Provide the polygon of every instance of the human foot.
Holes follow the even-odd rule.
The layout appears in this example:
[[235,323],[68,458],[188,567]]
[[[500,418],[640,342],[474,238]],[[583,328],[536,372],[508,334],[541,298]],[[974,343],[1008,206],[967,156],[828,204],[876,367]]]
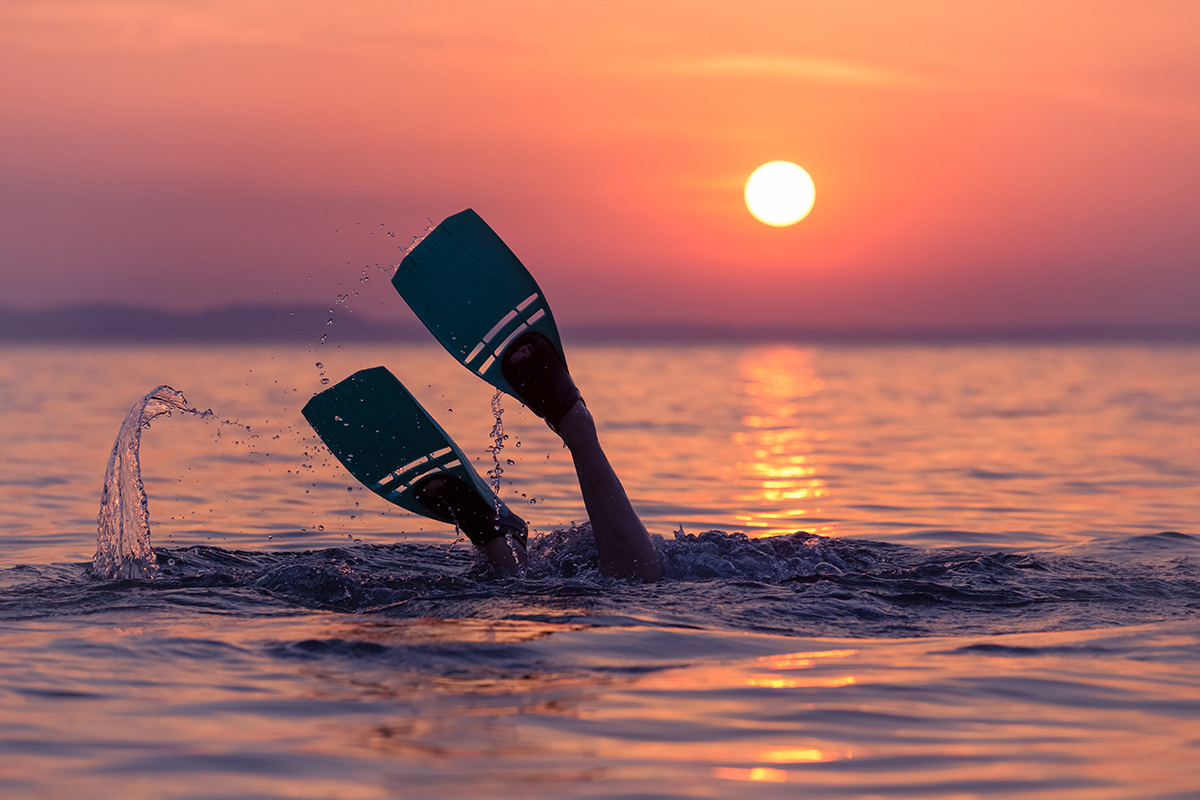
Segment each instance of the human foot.
[[582,399],[561,355],[547,337],[537,331],[528,331],[514,340],[504,353],[501,364],[502,372],[520,400],[557,432],[563,419]]
[[528,528],[524,520],[512,513],[501,514],[476,491],[455,476],[443,473],[425,478],[415,488],[415,497],[429,509],[431,516],[442,521],[451,523],[461,530],[476,547],[484,548],[493,541],[512,533],[514,541],[524,549],[527,540]]

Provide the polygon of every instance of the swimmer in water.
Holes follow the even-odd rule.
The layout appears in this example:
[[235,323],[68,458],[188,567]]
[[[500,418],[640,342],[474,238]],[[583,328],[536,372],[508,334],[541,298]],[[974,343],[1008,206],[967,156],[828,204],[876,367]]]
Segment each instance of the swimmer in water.
[[[658,581],[664,577],[663,560],[636,512],[600,444],[596,424],[558,351],[543,334],[531,331],[517,338],[506,350],[502,362],[503,373],[524,404],[545,420],[570,451],[597,546],[600,573],[608,577]],[[486,509],[482,516],[468,506],[478,503],[475,493],[447,491],[450,482],[439,476],[429,477],[422,488],[423,500],[430,506],[443,508],[469,536],[499,574],[517,575],[524,555],[523,537],[514,536],[512,547],[496,514]]]
[[[597,548],[601,575],[654,582],[664,578],[663,562],[601,446],[593,418],[567,368],[549,308],[536,282],[504,242],[474,211],[468,209],[444,220],[404,257],[392,279],[393,286],[446,349],[469,370],[503,391],[510,393],[547,422],[571,453]],[[507,508],[470,468],[465,455],[391,373],[381,367],[361,371],[312,398],[302,412],[342,464],[370,489],[396,505],[455,525],[482,551],[499,574],[518,575],[524,558],[528,525]],[[461,346],[466,341],[479,342],[472,349]]]

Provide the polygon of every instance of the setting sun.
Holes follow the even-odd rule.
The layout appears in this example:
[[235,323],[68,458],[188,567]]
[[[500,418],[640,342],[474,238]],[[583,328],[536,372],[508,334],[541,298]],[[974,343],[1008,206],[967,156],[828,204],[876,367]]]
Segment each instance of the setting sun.
[[753,172],[747,181],[744,194],[747,207],[751,214],[760,221],[768,225],[779,227],[792,225],[804,218],[811,211],[815,198],[815,186],[809,174],[799,166],[789,161],[774,161],[762,165]]

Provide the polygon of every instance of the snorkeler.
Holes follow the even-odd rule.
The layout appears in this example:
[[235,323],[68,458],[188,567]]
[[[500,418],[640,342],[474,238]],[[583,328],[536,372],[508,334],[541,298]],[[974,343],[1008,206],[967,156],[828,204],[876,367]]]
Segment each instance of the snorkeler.
[[[426,326],[456,359],[478,376],[519,400],[547,422],[571,453],[596,544],[601,575],[655,582],[664,576],[663,561],[600,445],[596,424],[568,370],[554,320],[537,284],[500,238],[471,210],[447,218],[404,258],[391,282]],[[380,496],[411,511],[453,524],[463,532],[501,575],[518,575],[525,557],[527,525],[505,505],[470,466],[465,455],[400,382],[382,366],[360,371],[310,399],[302,413],[332,452],[353,475]]]

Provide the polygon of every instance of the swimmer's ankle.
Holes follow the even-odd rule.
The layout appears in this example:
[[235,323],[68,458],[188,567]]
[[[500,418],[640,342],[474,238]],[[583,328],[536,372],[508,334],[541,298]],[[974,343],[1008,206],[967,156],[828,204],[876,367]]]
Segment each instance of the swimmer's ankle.
[[580,399],[563,417],[558,424],[557,432],[567,447],[573,449],[580,446],[588,446],[598,441],[597,431],[594,419],[584,402]]
[[515,339],[501,358],[501,370],[516,397],[557,432],[561,420],[581,399],[580,392],[572,379],[560,352],[546,336],[536,331],[530,330]]

